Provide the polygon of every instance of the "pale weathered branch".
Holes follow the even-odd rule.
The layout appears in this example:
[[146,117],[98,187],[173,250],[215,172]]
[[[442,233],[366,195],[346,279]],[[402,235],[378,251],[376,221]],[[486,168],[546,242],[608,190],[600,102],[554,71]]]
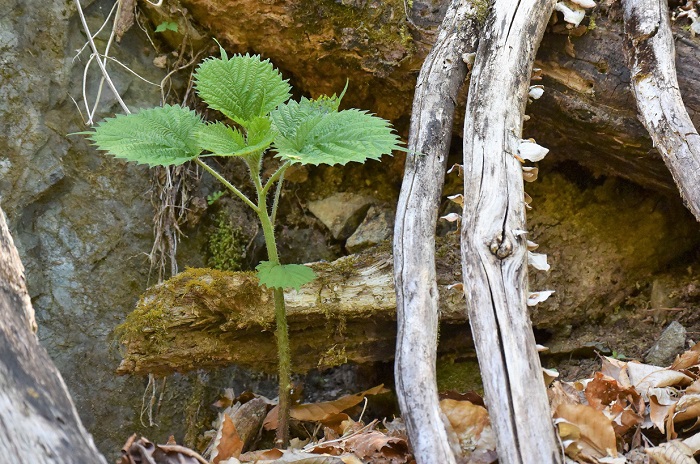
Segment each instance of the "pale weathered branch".
[[697,219],[700,220],[700,137],[692,122],[684,105],[680,92],[676,72],[674,39],[671,29],[667,0],[623,0],[626,46],[633,88],[641,121],[649,133],[662,156],[677,185],[684,202]]
[[6,223],[3,212],[0,208],[0,455],[4,462],[43,464],[72,464],[107,463],[94,445],[92,438],[83,427],[61,376],[34,333],[36,329],[34,314],[26,287],[23,268]]
[[464,210],[462,232],[462,253],[463,277],[471,327],[483,379],[485,396],[492,424],[496,432],[499,461],[510,464],[561,463],[562,458],[555,434],[526,302],[528,285],[522,165],[516,157],[522,134],[522,123],[535,54],[554,6],[555,0],[497,0],[482,32],[470,84],[464,130]]
[[407,156],[404,178],[398,204],[394,233],[394,277],[396,284],[397,322],[397,337],[395,371],[397,395],[417,463],[439,462],[447,464],[455,462],[454,451],[450,449],[449,424],[440,411],[435,371],[439,304],[435,265],[435,228],[451,139],[457,95],[467,73],[467,68],[461,55],[475,50],[478,31],[477,10],[469,0],[453,0],[447,11],[434,46],[423,64],[416,84],[408,146],[414,153]]

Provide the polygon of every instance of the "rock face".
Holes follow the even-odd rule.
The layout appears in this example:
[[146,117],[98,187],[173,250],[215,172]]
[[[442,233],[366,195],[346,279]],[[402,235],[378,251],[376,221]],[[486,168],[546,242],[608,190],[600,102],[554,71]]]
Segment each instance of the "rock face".
[[[0,23],[0,60],[3,64],[0,94],[0,198],[28,275],[28,284],[39,327],[38,335],[65,379],[83,422],[110,463],[128,436],[139,430],[155,439],[167,438],[171,423],[181,424],[173,432],[182,431],[186,421],[182,398],[190,398],[198,377],[174,379],[166,396],[179,399],[176,418],[167,418],[168,399],[159,420],[163,429],[145,428],[138,421],[145,384],[142,379],[117,377],[114,373],[120,358],[116,345],[109,338],[113,328],[125,318],[150,280],[147,255],[152,247],[152,208],[149,198],[149,170],[100,155],[81,137],[66,134],[87,129],[71,97],[77,101],[85,115],[81,93],[82,70],[89,56],[87,52],[73,62],[74,53],[85,41],[73,3],[8,1],[4,2]],[[134,27],[112,51],[114,56],[147,79],[158,83],[165,73],[150,64],[155,53],[145,51],[147,39]],[[112,76],[132,108],[154,106],[160,103],[160,91],[113,65]],[[105,0],[86,5],[87,19],[94,32],[101,25],[114,2]],[[104,89],[98,118],[119,111],[108,89]],[[87,88],[90,98],[94,99],[99,78],[94,63]],[[104,46],[104,35],[100,35],[98,45]]]

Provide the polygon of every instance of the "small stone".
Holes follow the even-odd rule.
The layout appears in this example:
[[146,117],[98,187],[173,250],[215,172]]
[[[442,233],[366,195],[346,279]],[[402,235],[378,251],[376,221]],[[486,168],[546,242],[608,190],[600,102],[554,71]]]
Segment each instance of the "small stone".
[[660,337],[647,353],[645,358],[645,362],[657,366],[664,367],[672,364],[677,354],[681,353],[685,349],[686,329],[678,322],[673,320],[662,333]]
[[372,197],[350,193],[338,193],[322,200],[309,202],[308,207],[311,213],[315,216],[328,228],[335,239],[344,240],[351,236],[364,218],[370,206],[375,201]]
[[167,68],[167,55],[163,54],[164,55],[160,55],[153,59],[153,65],[158,68],[163,69]]
[[364,220],[357,229],[352,236],[349,237],[346,243],[346,247],[349,252],[354,253],[375,245],[389,238],[392,234],[394,218],[390,211],[383,210],[371,205]]

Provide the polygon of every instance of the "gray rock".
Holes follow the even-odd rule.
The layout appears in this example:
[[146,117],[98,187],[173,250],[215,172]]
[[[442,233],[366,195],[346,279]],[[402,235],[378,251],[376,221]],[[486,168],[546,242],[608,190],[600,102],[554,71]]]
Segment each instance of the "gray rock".
[[350,193],[338,193],[321,200],[309,202],[308,207],[312,214],[318,218],[330,231],[334,238],[340,240],[344,240],[351,236],[364,218],[370,206],[374,201],[373,197]]
[[346,243],[347,250],[354,253],[375,245],[387,239],[391,236],[393,230],[394,216],[393,212],[385,209],[381,209],[375,206],[371,206],[368,211],[364,220],[352,235],[348,239]]
[[[0,22],[0,200],[24,265],[38,325],[38,336],[62,374],[84,424],[109,462],[113,462],[126,439],[133,433],[143,434],[157,442],[164,442],[172,432],[181,442],[188,424],[204,416],[186,413],[186,409],[206,411],[220,386],[233,386],[232,377],[250,387],[264,382],[236,369],[209,377],[204,391],[196,374],[169,378],[160,412],[155,419],[159,427],[146,425],[140,420],[146,382],[142,378],[118,377],[114,372],[121,358],[113,333],[114,327],[123,321],[149,283],[149,265],[147,256],[153,244],[152,227],[153,208],[149,201],[150,175],[148,169],[101,155],[82,137],[67,134],[88,129],[70,96],[76,99],[84,117],[81,80],[89,51],[73,62],[73,54],[86,42],[73,2],[33,2],[5,0]],[[113,56],[150,81],[160,82],[166,71],[153,67],[146,36],[135,26],[111,52]],[[152,107],[160,103],[160,89],[141,81],[119,66],[111,65],[112,77],[132,109]],[[97,30],[114,4],[113,0],[81,1],[93,32]],[[96,120],[121,112],[108,88],[104,88]],[[100,77],[93,62],[87,89],[92,100]],[[96,39],[102,47],[109,27]],[[158,396],[164,381],[158,380]]]
[[681,353],[685,347],[686,335],[686,329],[676,321],[671,322],[645,356],[645,361],[650,364],[662,367],[672,364],[677,354]]

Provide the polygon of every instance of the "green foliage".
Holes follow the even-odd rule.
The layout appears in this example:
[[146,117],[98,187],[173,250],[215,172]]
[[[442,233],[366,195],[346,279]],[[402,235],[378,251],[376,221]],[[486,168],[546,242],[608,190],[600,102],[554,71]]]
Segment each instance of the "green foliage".
[[194,135],[205,125],[195,112],[180,106],[165,106],[145,110],[129,115],[118,115],[114,118],[109,118],[99,123],[93,132],[82,132],[100,149],[116,157],[148,165],[152,167],[157,166],[179,165],[194,158],[200,154],[201,150]]
[[[193,159],[255,211],[260,220],[270,261],[261,262],[256,268],[260,285],[275,289],[275,307],[277,326],[280,374],[280,422],[276,439],[283,443],[287,440],[287,420],[289,415],[290,355],[284,300],[281,289],[298,288],[317,277],[311,268],[298,264],[280,265],[274,233],[274,225],[284,172],[292,163],[342,165],[351,161],[362,162],[368,159],[376,159],[395,150],[404,150],[388,122],[365,111],[354,109],[339,111],[340,103],[348,85],[339,96],[321,97],[316,100],[289,101],[291,88],[269,61],[256,56],[234,55],[230,59],[221,47],[221,58],[207,58],[195,71],[195,86],[199,95],[210,108],[220,111],[238,125],[232,128],[222,122],[204,123],[196,113],[185,108],[167,105],[105,120],[90,132],[84,132],[99,148],[117,157],[154,166],[178,165]],[[217,231],[209,239],[210,266],[223,270],[238,270],[245,251],[240,230],[234,228],[226,218],[219,218]],[[258,198],[254,202],[198,157],[204,150],[218,156],[240,156],[247,165]],[[272,145],[284,163],[265,182],[261,175],[262,156]],[[278,181],[271,212],[268,203],[269,189]],[[207,197],[209,205],[222,196],[220,192]],[[157,29],[177,31],[168,22]]]
[[210,206],[212,205],[222,197],[225,193],[224,191],[216,191],[211,194],[207,195],[206,200],[208,205]]
[[289,99],[291,88],[287,82],[268,60],[261,60],[259,56],[235,55],[229,59],[221,48],[222,58],[210,58],[204,61],[197,69],[194,75],[196,88],[199,95],[211,108],[218,110],[239,124],[245,127],[255,118],[265,116],[279,105]]
[[294,288],[298,291],[301,286],[314,280],[317,277],[313,270],[306,266],[297,264],[290,264],[284,265],[278,264],[268,261],[263,261],[256,267],[257,275],[261,284],[269,288],[279,288],[283,289]]
[[201,149],[208,151],[218,156],[234,156],[242,150],[246,149],[246,142],[243,133],[220,122],[214,122],[216,123],[204,125],[198,129],[195,135],[198,144]]
[[215,231],[208,237],[208,254],[207,265],[214,269],[225,271],[237,271],[241,270],[246,251],[246,240],[240,229],[233,226],[226,215],[221,213],[217,215]]
[[339,164],[343,165],[350,161],[363,162],[369,159],[377,159],[393,150],[406,150],[398,145],[400,139],[392,131],[388,121],[356,109],[324,113],[324,107],[303,101],[298,103],[292,101],[281,106],[270,115],[280,134],[275,140],[274,147],[281,159],[314,165],[325,164],[334,165]]
[[169,30],[174,32],[178,32],[178,24],[174,22],[163,21],[163,22],[158,25],[155,30],[156,33],[160,33]]

